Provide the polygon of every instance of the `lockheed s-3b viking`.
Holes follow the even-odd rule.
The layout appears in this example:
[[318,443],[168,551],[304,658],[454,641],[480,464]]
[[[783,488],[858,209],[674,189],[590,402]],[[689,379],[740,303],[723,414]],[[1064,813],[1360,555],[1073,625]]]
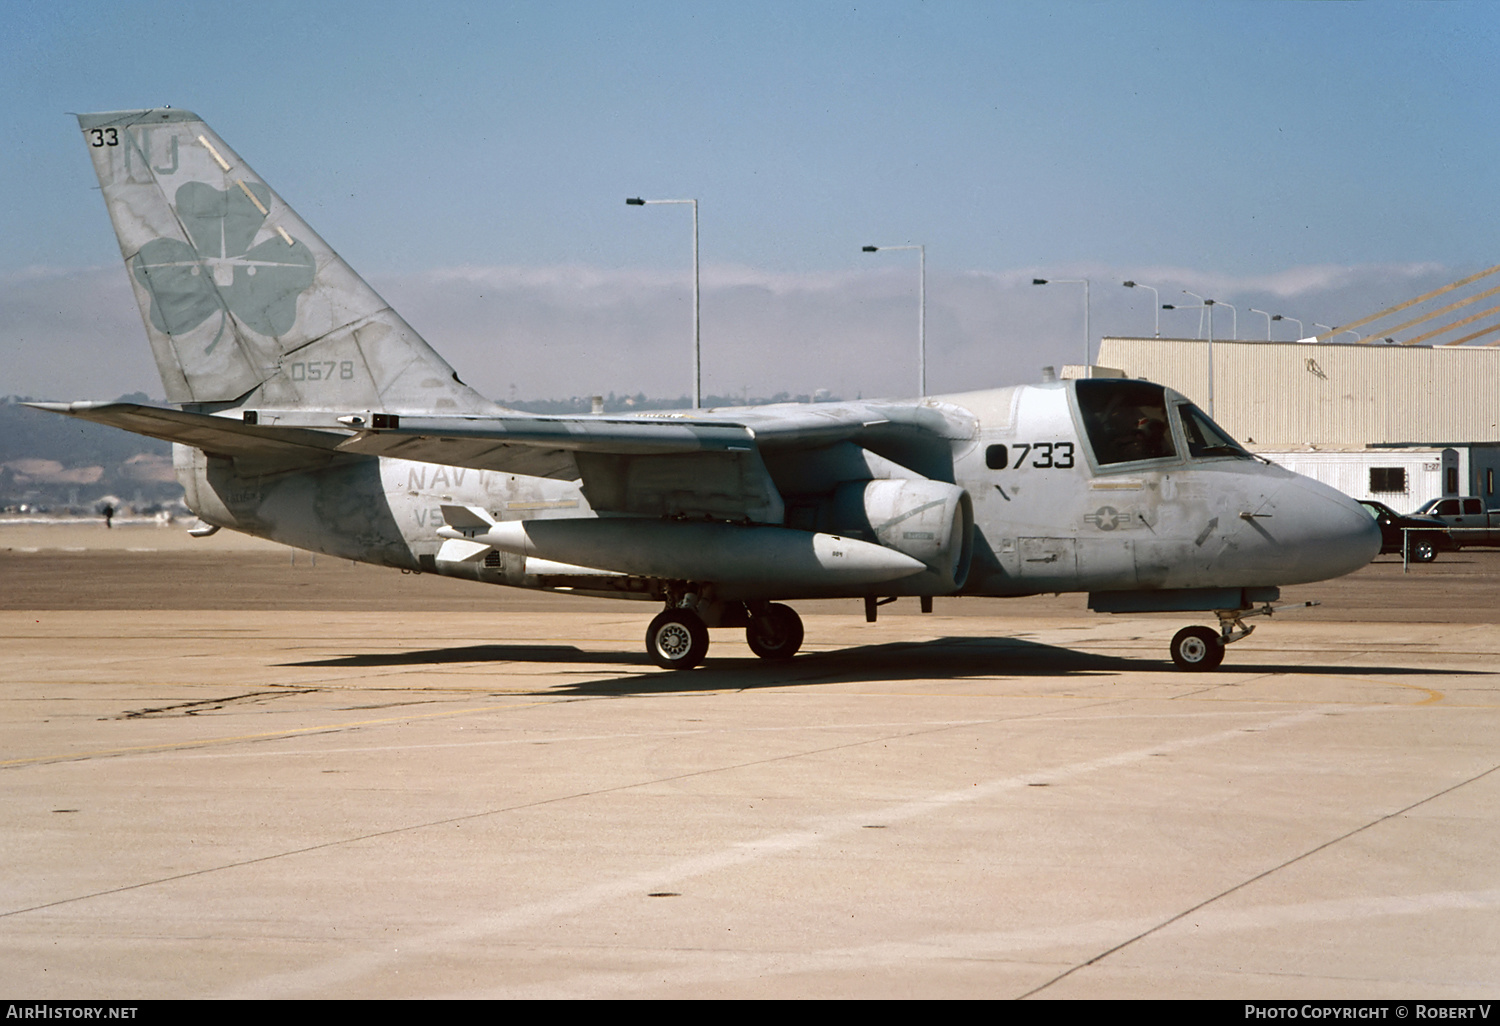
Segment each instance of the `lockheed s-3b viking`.
[[173,442],[175,470],[205,530],[229,528],[335,557],[501,585],[649,600],[663,607],[647,630],[646,649],[661,667],[690,668],[704,660],[711,627],[742,627],[753,652],[769,660],[793,657],[804,638],[801,618],[784,602],[812,598],[863,598],[868,618],[895,597],[995,596],[1087,590],[1092,608],[1107,612],[1213,611],[1217,627],[1185,627],[1170,647],[1183,669],[1212,669],[1248,630],[1244,616],[1272,611],[1280,586],[1340,576],[1367,564],[1381,546],[1378,529],[1359,505],[1334,490],[1253,457],[1181,394],[1143,380],[1093,378],[898,401],[855,401],[604,416],[536,416],[506,409],[479,395],[194,113],[159,109],[79,116],[171,408],[110,401],[36,406]]

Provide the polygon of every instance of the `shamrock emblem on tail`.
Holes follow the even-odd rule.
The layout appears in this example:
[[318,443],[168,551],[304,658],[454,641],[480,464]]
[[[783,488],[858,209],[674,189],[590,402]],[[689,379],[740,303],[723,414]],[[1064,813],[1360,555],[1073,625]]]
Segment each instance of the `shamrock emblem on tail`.
[[204,183],[192,181],[181,186],[175,194],[176,212],[191,242],[161,237],[143,245],[133,262],[133,272],[152,297],[150,320],[159,331],[175,336],[195,329],[216,312],[221,316],[219,331],[204,352],[210,354],[223,336],[228,312],[256,333],[278,338],[295,325],[297,297],[313,284],[317,262],[306,245],[282,234],[250,247],[266,218],[270,189],[258,183],[222,191]]

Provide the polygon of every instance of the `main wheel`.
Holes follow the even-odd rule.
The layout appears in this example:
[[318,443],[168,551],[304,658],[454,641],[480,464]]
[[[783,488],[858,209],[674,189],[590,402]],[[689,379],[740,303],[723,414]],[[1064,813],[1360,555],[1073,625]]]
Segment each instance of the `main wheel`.
[[689,669],[701,663],[706,654],[709,642],[707,627],[696,613],[683,609],[669,609],[660,614],[651,621],[646,634],[646,650],[658,666],[667,669]]
[[1434,561],[1437,555],[1437,548],[1435,542],[1430,538],[1419,536],[1409,541],[1409,556],[1412,561],[1425,563]]
[[1171,656],[1177,667],[1183,670],[1207,671],[1217,668],[1224,658],[1225,646],[1220,635],[1211,628],[1200,626],[1189,626],[1176,633],[1171,643]]
[[783,604],[774,603],[767,606],[763,613],[753,617],[746,629],[746,640],[752,651],[761,658],[772,660],[784,660],[792,658],[799,649],[804,637],[804,628],[799,616],[794,610]]

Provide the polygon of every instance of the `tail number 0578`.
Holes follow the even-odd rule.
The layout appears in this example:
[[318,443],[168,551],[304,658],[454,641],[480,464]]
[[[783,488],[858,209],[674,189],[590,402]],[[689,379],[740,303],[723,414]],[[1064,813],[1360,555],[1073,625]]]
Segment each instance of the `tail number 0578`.
[[332,380],[336,377],[341,380],[352,380],[354,376],[354,362],[346,360],[341,362],[329,361],[293,362],[290,366],[291,380],[296,381],[311,381]]

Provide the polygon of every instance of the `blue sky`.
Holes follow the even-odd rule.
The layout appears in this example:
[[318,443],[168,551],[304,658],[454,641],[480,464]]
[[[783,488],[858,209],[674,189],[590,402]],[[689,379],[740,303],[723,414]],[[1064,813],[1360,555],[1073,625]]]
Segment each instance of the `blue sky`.
[[[953,380],[974,379],[959,353],[985,351],[983,337],[934,339],[932,331],[991,332],[1028,378],[1042,362],[1072,361],[1082,320],[1062,290],[1017,290],[1033,276],[1095,278],[1094,334],[1149,331],[1151,305],[1117,284],[1129,278],[1338,324],[1493,263],[1500,170],[1499,8],[1485,3],[629,3],[345,4],[9,3],[0,40],[0,87],[9,99],[9,144],[0,157],[0,309],[0,394],[66,391],[47,363],[21,351],[41,343],[98,347],[137,323],[83,147],[67,113],[173,104],[202,114],[321,234],[393,299],[444,354],[473,347],[505,312],[475,298],[498,282],[547,282],[526,323],[537,345],[584,355],[591,336],[610,350],[599,363],[629,391],[657,333],[676,331],[690,236],[685,209],[625,207],[625,196],[697,197],[702,205],[706,387],[728,390],[881,390],[885,380],[842,369],[835,344],[819,380],[796,381],[773,365],[806,350],[799,338],[846,338],[851,320],[898,347],[915,270],[902,254],[861,255],[861,244],[925,243],[929,258],[929,346],[948,346]],[[67,287],[109,288],[83,272],[113,267],[126,317],[101,307],[61,337],[23,312],[66,304]],[[492,390],[572,394],[576,378],[516,369],[485,382]],[[567,280],[620,285],[591,324],[568,312]],[[758,364],[709,355],[710,332],[764,351]],[[806,300],[754,313],[754,291]],[[853,290],[822,306],[806,297],[842,284]],[[146,358],[139,328],[120,341]],[[601,294],[580,286],[578,303],[599,305]],[[462,279],[482,291],[452,297]]]

